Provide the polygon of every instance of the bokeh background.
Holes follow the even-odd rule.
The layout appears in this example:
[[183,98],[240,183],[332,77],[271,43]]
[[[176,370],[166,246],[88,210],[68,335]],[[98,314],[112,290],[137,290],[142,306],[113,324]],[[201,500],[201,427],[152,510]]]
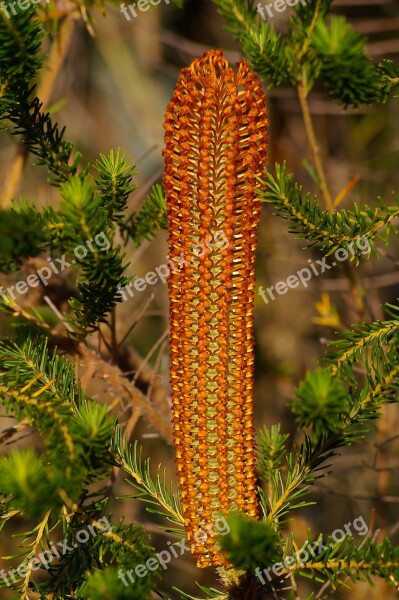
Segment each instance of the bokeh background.
[[[159,6],[127,21],[117,6],[106,6],[104,14],[93,8],[91,22],[75,21],[71,27],[64,61],[55,80],[49,103],[57,121],[66,126],[66,135],[92,163],[101,152],[120,147],[138,164],[138,190],[131,196],[130,211],[140,206],[152,185],[162,180],[163,115],[180,70],[209,48],[223,48],[231,63],[241,59],[240,48],[232,40],[210,0],[186,0],[182,10],[162,0]],[[256,293],[255,322],[256,352],[256,426],[281,422],[283,430],[294,434],[295,429],[289,406],[294,391],[307,370],[314,368],[337,327],[347,327],[357,320],[344,271],[339,267],[312,279],[306,289],[300,287],[266,304]],[[314,496],[319,504],[301,511],[287,526],[304,538],[309,526],[315,534],[332,532],[360,515],[399,542],[399,408],[389,406],[374,433],[364,443],[345,451],[335,461],[335,473],[317,484]],[[392,100],[385,105],[346,111],[331,102],[322,89],[315,89],[310,96],[310,104],[332,194],[336,196],[351,182],[358,181],[341,202],[340,207],[350,207],[353,203],[373,205],[379,195],[389,203],[393,190],[399,190],[399,103]],[[122,337],[131,323],[138,321],[129,337],[129,345],[146,359],[150,386],[168,389],[168,302],[166,285],[156,284],[118,306],[118,333]],[[308,192],[316,191],[307,167],[311,157],[295,88],[281,87],[267,92],[270,121],[269,169],[277,162],[287,161],[289,170]],[[259,233],[257,284],[267,287],[307,266],[308,259],[318,260],[322,256],[308,249],[288,231],[287,223],[274,216],[271,208],[264,207]],[[338,0],[333,3],[335,12],[346,15],[356,30],[368,36],[367,50],[377,64],[384,57],[399,58],[399,2],[395,0]],[[388,249],[380,242],[378,256],[362,262],[356,273],[366,289],[367,320],[382,319],[381,303],[394,302],[399,295],[398,242],[393,240]],[[215,584],[213,570],[199,572],[188,555],[171,563],[162,586],[173,599],[172,585],[195,594],[195,579],[203,584]],[[167,260],[167,234],[162,231],[155,241],[126,248],[132,271],[142,276]],[[45,169],[34,167],[30,156],[17,193],[39,204],[58,204],[58,191],[47,185]],[[164,549],[170,537],[159,532],[157,521],[134,499],[125,499],[112,505],[115,517],[125,514],[128,520],[143,522],[152,533],[155,546]],[[174,479],[173,451],[142,422],[135,430],[154,466],[160,461]],[[395,590],[377,582],[373,592],[360,584],[350,591],[333,592],[332,598],[392,599],[399,596]],[[17,140],[4,133],[0,138],[1,183],[5,184],[15,155]],[[16,547],[18,528],[0,533],[0,555],[10,555]],[[273,24],[283,32],[290,10],[273,18]],[[114,487],[117,495],[133,493],[121,478]],[[19,446],[32,444],[32,435],[17,441]],[[90,389],[93,395],[102,393],[95,381]],[[341,317],[334,325],[334,306]],[[311,581],[302,588],[309,592]],[[6,326],[0,321],[2,335]],[[1,567],[10,567],[2,560]]]

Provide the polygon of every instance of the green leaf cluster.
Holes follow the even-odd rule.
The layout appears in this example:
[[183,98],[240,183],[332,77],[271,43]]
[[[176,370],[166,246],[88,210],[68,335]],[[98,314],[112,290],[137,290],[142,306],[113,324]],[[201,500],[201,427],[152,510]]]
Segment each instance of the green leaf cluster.
[[231,513],[228,518],[228,523],[230,530],[228,534],[220,537],[218,542],[223,550],[228,561],[240,570],[245,569],[250,569],[254,570],[261,565],[273,564],[279,560],[281,549],[281,541],[278,534],[272,524],[265,522],[250,519],[241,513]]
[[[18,344],[2,343],[0,347],[0,397],[7,414],[36,428],[43,440],[43,450],[40,454],[31,449],[14,451],[0,459],[0,478],[3,501],[8,510],[1,510],[2,526],[16,515],[39,522],[34,530],[26,533],[18,559],[30,568],[29,561],[39,553],[35,539],[40,535],[41,545],[53,558],[49,569],[43,561],[41,568],[48,570],[49,578],[39,583],[34,578],[20,579],[16,584],[46,592],[57,590],[58,598],[67,598],[75,590],[79,590],[80,598],[90,598],[93,582],[97,582],[100,589],[111,591],[110,586],[115,577],[114,564],[123,570],[132,569],[154,555],[148,536],[140,527],[120,522],[112,527],[107,518],[107,528],[101,520],[108,507],[102,485],[114,460],[112,447],[116,424],[107,407],[87,398],[76,384],[71,363],[56,353],[49,351],[46,340],[37,338]],[[148,597],[158,574],[150,572],[145,578],[140,579],[133,589],[140,592],[143,599]],[[67,550],[57,557],[51,542],[61,534]],[[83,530],[91,534],[83,544],[78,534]]]
[[259,190],[260,199],[275,208],[276,214],[289,222],[290,231],[296,234],[297,239],[307,240],[309,247],[317,247],[328,256],[340,248],[347,250],[350,259],[358,262],[362,255],[369,257],[373,254],[378,255],[375,241],[381,241],[387,245],[391,233],[398,233],[397,220],[399,216],[399,197],[393,193],[394,204],[388,205],[380,197],[378,208],[372,208],[366,205],[360,206],[356,204],[349,210],[336,210],[332,213],[322,209],[316,197],[312,197],[309,193],[303,198],[303,187],[295,182],[293,175],[287,173],[286,163],[275,165],[275,176],[269,171],[265,180],[260,181],[262,186]]
[[132,239],[137,247],[145,240],[149,240],[153,239],[159,230],[167,229],[166,202],[165,192],[160,184],[156,184],[152,189],[150,193],[144,202],[140,210],[132,214],[123,225],[122,229],[127,235],[127,239]]
[[36,9],[32,4],[24,11],[16,4],[17,13],[12,19],[8,19],[4,11],[0,10],[0,119],[2,119],[5,113],[18,98],[17,91],[32,80],[41,66],[43,61],[40,55],[43,32],[36,14]]
[[318,437],[324,434],[337,433],[341,428],[342,420],[348,415],[349,407],[347,391],[338,379],[331,376],[329,369],[319,369],[312,372],[308,373],[307,377],[303,380],[296,392],[296,398],[292,405],[293,414],[295,415],[298,428],[302,429],[311,427],[316,437]]
[[[125,273],[129,265],[124,262],[124,254],[119,241],[121,233],[125,244],[131,239],[138,245],[145,239],[150,239],[159,228],[166,228],[165,198],[161,186],[156,186],[140,211],[126,219],[125,214],[129,197],[137,189],[133,179],[137,174],[133,163],[119,149],[99,156],[91,170],[89,164],[82,165],[82,156],[65,137],[65,128],[60,128],[53,120],[48,112],[44,112],[31,81],[42,63],[41,42],[44,32],[34,10],[29,10],[8,21],[1,10],[0,19],[0,119],[4,127],[11,126],[11,133],[19,135],[29,152],[36,156],[36,164],[47,167],[50,183],[59,188],[60,198],[59,207],[49,207],[40,211],[26,201],[20,205],[14,204],[11,211],[0,211],[0,269],[4,272],[18,268],[25,259],[49,252],[54,256],[65,254],[69,265],[77,275],[78,298],[70,298],[72,312],[65,316],[75,334],[82,338],[97,328],[100,322],[106,322],[110,312],[121,299],[120,290],[131,281]],[[101,237],[102,243],[95,244]]]
[[0,210],[0,268],[2,272],[8,272],[17,269],[26,258],[34,257],[41,253],[46,241],[46,236],[43,230],[43,220],[41,214],[35,210],[28,207],[24,210],[19,210],[19,206],[15,206],[10,210]]
[[276,87],[289,82],[295,85],[304,84],[309,92],[318,80],[323,84],[327,92],[332,99],[345,107],[350,106],[356,107],[384,100],[397,84],[397,68],[392,64],[374,65],[365,52],[365,38],[353,29],[344,17],[331,14],[332,0],[314,0],[303,5],[300,1],[295,8],[286,33],[277,32],[272,21],[263,20],[258,12],[258,6],[263,4],[253,0],[213,0],[224,21],[226,27],[240,44],[244,54],[257,74],[267,80],[269,87]]

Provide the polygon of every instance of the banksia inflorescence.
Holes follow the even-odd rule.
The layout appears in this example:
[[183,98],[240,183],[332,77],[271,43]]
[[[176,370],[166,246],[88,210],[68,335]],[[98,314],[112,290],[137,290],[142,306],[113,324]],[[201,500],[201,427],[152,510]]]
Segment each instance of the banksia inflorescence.
[[180,492],[188,542],[199,566],[225,565],[225,560],[218,549],[215,538],[217,519],[231,511],[241,510],[254,518],[258,513],[256,485],[253,416],[253,311],[255,276],[256,231],[262,206],[255,194],[258,176],[265,173],[268,121],[264,95],[257,76],[252,73],[246,61],[239,63],[237,72],[230,68],[221,51],[210,51],[182,71],[167,110],[165,122],[165,161],[164,184],[167,197],[170,255],[174,265],[169,278],[171,379],[175,449]]

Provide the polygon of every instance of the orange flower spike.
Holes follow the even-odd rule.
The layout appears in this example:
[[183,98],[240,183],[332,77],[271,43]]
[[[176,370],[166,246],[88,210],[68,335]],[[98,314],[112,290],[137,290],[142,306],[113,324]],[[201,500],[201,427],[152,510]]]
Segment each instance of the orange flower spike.
[[255,518],[258,514],[255,466],[255,447],[253,421],[253,311],[255,280],[256,231],[262,206],[255,194],[258,175],[263,175],[266,163],[268,121],[264,95],[257,77],[250,70],[245,60],[240,63],[237,72],[230,68],[221,51],[210,51],[182,71],[167,110],[165,122],[165,160],[164,185],[167,197],[171,273],[169,279],[170,315],[170,373],[177,471],[188,542],[199,566],[227,565],[218,548],[213,532],[218,518],[230,511],[241,510]]

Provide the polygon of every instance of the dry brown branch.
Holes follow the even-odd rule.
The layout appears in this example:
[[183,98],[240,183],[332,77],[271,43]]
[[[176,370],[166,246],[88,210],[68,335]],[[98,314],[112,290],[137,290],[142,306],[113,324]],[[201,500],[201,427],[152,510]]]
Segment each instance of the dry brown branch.
[[[168,443],[172,443],[171,416],[170,418],[167,392],[160,386],[153,383],[153,371],[148,367],[142,370],[141,376],[146,378],[145,384],[148,389],[151,385],[154,392],[150,400],[138,387],[128,380],[119,367],[110,364],[96,352],[88,347],[84,343],[76,341],[69,337],[62,336],[58,330],[39,320],[14,302],[10,302],[10,307],[13,311],[13,317],[21,317],[43,330],[50,336],[49,347],[56,347],[72,355],[78,356],[83,362],[91,376],[96,376],[112,385],[113,393],[128,401],[134,409],[138,409],[141,415]],[[138,369],[142,362],[142,358],[132,350],[126,348],[122,348],[125,357],[132,357],[131,369],[134,361],[134,370]],[[88,377],[84,378],[84,385],[88,385]],[[152,402],[156,396],[158,402]]]
[[78,353],[85,363],[89,361],[94,371],[94,375],[110,383],[112,386],[113,393],[122,397],[127,397],[134,408],[139,410],[142,417],[152,426],[157,430],[168,443],[172,443],[171,423],[165,414],[161,413],[155,405],[134,385],[126,378],[118,367],[109,364],[93,350],[87,348],[84,344],[80,343],[77,349]]
[[13,438],[16,434],[30,426],[28,419],[24,419],[24,420],[4,430],[2,434],[0,436],[0,445],[9,442],[10,439]]

